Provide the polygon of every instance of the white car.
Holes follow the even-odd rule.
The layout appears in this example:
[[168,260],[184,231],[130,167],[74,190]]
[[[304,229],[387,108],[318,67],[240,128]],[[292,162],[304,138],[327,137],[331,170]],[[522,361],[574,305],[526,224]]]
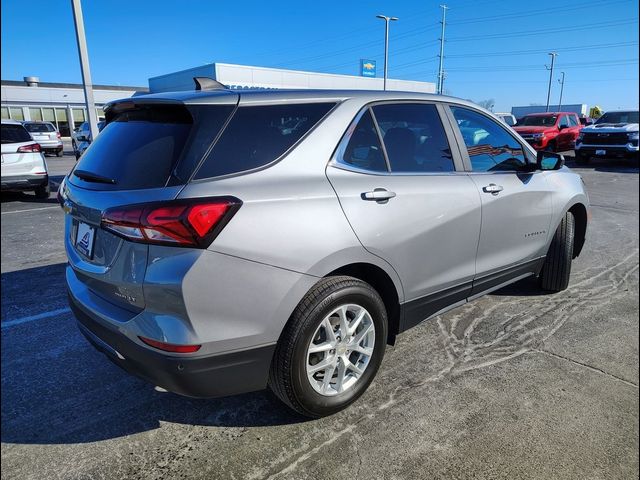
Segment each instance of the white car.
[[575,159],[578,164],[587,164],[592,157],[600,158],[612,158],[633,160],[638,163],[639,157],[639,111],[611,111],[604,114],[592,125],[583,128],[580,133],[575,145]]
[[23,124],[32,137],[41,147],[41,151],[45,154],[49,153],[61,157],[63,153],[63,144],[60,133],[58,132],[53,124],[49,122],[45,122],[25,121]]
[[47,166],[39,144],[34,141],[31,135],[22,124],[16,121],[3,119],[1,125],[1,191],[17,191],[34,190],[37,198],[49,198],[50,190]]
[[512,127],[517,123],[515,116],[510,113],[495,113],[496,116],[501,120],[508,125]]

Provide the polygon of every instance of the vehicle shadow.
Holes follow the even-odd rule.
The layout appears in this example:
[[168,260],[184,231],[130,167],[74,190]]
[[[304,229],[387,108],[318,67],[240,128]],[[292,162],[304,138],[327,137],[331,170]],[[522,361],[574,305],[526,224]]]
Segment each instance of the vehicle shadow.
[[58,175],[54,176],[49,176],[49,184],[51,193],[48,199],[38,199],[32,191],[26,192],[20,192],[6,191],[1,193],[0,198],[2,203],[19,202],[28,203],[51,204],[56,204],[57,202],[56,193],[60,183],[64,177],[64,175]]
[[264,391],[217,399],[193,399],[155,391],[153,386],[126,373],[89,345],[79,332],[72,314],[67,310],[64,277],[65,263],[1,274],[2,302],[1,442],[20,444],[67,444],[101,441],[156,429],[164,422],[192,425],[237,428],[291,424],[308,421],[284,407],[271,393]]
[[614,159],[605,159],[593,158],[586,164],[579,164],[574,161],[572,157],[568,157],[566,163],[568,167],[580,169],[592,169],[599,172],[624,173],[639,173],[640,171],[639,165],[637,161]]
[[540,288],[539,279],[533,276],[531,276],[504,287],[491,293],[490,295],[501,296],[541,296],[550,295],[550,292],[545,291]]

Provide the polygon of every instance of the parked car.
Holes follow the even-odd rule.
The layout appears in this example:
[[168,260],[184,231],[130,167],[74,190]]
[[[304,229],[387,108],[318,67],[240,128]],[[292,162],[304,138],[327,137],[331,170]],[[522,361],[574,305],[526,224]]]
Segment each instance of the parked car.
[[24,121],[23,125],[29,132],[33,138],[40,146],[41,150],[44,154],[49,153],[54,154],[59,157],[61,157],[63,153],[63,145],[60,134],[52,123],[48,122]]
[[525,140],[537,150],[564,151],[573,149],[577,138],[582,127],[579,120],[578,115],[572,112],[555,112],[553,113],[539,113],[527,115],[520,120],[514,130],[520,134]]
[[16,121],[3,119],[1,125],[1,191],[20,191],[33,190],[37,198],[48,198],[50,191],[48,181],[48,172],[46,163],[39,144],[35,142],[31,135],[21,123]]
[[495,115],[505,123],[511,127],[515,126],[517,122],[515,116],[510,113],[495,113]]
[[[75,128],[71,136],[72,142],[72,147],[77,160],[78,159],[91,142],[92,138],[90,130],[89,122],[83,122],[79,127]],[[103,129],[105,124],[104,120],[97,122],[98,130],[99,132]],[[79,148],[81,143],[84,143],[83,148]]]
[[639,157],[639,111],[611,111],[604,114],[592,125],[584,128],[581,132],[575,147],[575,156],[577,163],[587,164],[592,157],[623,158],[638,161]]
[[[582,251],[587,225],[588,198],[580,177],[564,167],[562,155],[534,150],[493,115],[473,103],[448,97],[415,93],[313,90],[297,91],[234,91],[222,89],[137,96],[106,106],[107,126],[60,185],[59,199],[66,214],[67,283],[71,307],[86,338],[119,366],[166,390],[194,397],[213,397],[269,388],[289,407],[310,418],[328,415],[347,407],[367,389],[381,364],[386,344],[421,321],[523,278],[537,275],[542,289],[555,293],[568,287],[572,259]],[[277,128],[288,120],[294,128]]]

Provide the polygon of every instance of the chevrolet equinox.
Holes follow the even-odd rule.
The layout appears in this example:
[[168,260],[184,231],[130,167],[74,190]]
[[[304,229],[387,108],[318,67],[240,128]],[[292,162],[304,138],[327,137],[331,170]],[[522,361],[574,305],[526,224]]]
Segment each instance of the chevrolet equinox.
[[66,214],[65,244],[69,262],[66,272],[69,300],[83,335],[117,365],[165,390],[192,397],[214,397],[270,388],[287,406],[308,417],[326,416],[349,406],[368,388],[381,364],[386,348],[398,334],[425,320],[530,275],[538,278],[541,289],[557,293],[568,286],[572,259],[581,253],[587,227],[588,198],[580,177],[564,166],[562,155],[536,151],[494,115],[471,103],[446,96],[400,92],[315,90],[293,91],[231,91],[207,79],[197,79],[195,91],[153,94],[111,102],[105,109],[106,126],[59,187],[58,198]]

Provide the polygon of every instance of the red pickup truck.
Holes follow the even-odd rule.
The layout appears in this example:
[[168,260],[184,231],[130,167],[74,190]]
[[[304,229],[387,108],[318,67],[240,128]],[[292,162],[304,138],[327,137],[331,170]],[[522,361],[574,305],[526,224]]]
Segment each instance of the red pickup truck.
[[514,129],[531,145],[537,150],[564,151],[573,149],[577,138],[583,126],[580,122],[577,114],[572,112],[543,113],[531,114],[520,119]]

